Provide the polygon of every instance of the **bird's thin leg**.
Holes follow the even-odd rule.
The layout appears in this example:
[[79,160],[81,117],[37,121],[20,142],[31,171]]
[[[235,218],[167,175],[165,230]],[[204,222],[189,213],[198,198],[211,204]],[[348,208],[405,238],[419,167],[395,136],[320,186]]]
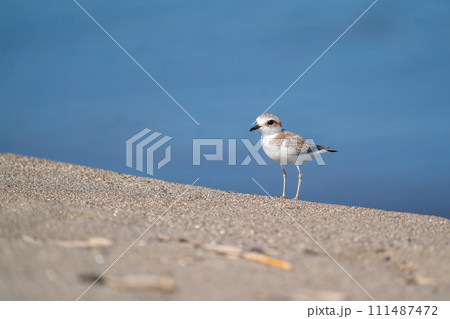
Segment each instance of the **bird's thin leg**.
[[301,184],[302,176],[299,165],[296,165],[297,169],[299,173],[298,178],[298,184],[297,191],[295,199],[298,199],[299,195],[300,186]]
[[286,197],[285,191],[286,187],[286,179],[287,175],[285,170],[284,165],[281,164],[282,171],[283,175],[283,193],[281,197],[284,198]]

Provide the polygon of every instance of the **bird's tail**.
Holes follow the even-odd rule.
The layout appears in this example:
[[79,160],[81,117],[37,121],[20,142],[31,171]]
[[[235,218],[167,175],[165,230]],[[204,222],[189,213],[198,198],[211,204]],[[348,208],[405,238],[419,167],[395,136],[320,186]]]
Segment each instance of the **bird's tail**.
[[337,152],[337,150],[329,149],[329,146],[317,145],[316,145],[318,150],[320,151],[332,153],[333,152]]

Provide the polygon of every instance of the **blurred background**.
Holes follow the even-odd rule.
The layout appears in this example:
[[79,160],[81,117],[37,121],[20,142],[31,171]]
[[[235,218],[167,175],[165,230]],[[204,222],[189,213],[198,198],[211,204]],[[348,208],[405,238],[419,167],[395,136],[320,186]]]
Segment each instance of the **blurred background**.
[[[198,185],[224,190],[265,195],[252,180],[252,176],[273,195],[281,195],[282,177],[279,165],[260,152],[268,166],[258,166],[253,159],[247,167],[239,165],[249,153],[238,139],[249,138],[254,145],[260,137],[259,132],[248,132],[254,121],[373,1],[203,1],[141,0],[123,1],[79,0],[80,4],[191,113],[200,125],[195,124],[129,57],[72,1],[5,0],[0,3],[0,152],[9,152],[84,165],[135,175],[149,176],[125,165],[125,141],[145,127],[171,137],[172,161],[154,174],[153,178],[189,184],[199,177]],[[378,2],[269,112],[280,117],[284,127],[320,144],[333,146],[339,153],[324,155],[325,167],[311,162],[303,164],[303,181],[300,197],[304,200],[430,214],[450,217],[449,121],[450,45],[449,1],[409,2],[397,1]],[[192,166],[192,138],[237,139],[237,165],[229,167],[227,146],[221,163],[202,160],[201,166]],[[295,166],[289,166],[287,195],[295,196],[297,177]],[[204,153],[214,152],[213,148],[205,147]]]

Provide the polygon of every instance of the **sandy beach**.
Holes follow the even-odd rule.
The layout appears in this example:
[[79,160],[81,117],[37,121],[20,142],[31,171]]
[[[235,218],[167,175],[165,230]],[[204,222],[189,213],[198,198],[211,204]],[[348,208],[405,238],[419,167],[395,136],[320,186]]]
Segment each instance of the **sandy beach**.
[[[250,195],[179,184],[13,154],[0,153],[0,300],[76,300],[81,296],[80,300],[372,300],[448,300],[450,293],[450,261],[449,220],[439,217]],[[108,271],[91,289],[86,288],[109,267]]]

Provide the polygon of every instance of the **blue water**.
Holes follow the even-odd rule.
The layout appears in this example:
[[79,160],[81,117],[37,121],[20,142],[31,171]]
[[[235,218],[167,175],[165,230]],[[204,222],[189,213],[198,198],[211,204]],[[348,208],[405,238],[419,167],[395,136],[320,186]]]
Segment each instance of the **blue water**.
[[[171,137],[172,161],[155,172],[154,178],[189,184],[199,177],[198,185],[246,193],[265,194],[250,178],[254,178],[272,195],[281,195],[282,176],[279,166],[261,153],[268,166],[257,166],[254,159],[248,166],[227,166],[228,152],[225,147],[224,161],[210,162],[203,160],[200,166],[192,166],[192,138],[218,138],[237,139],[238,165],[248,154],[239,139],[248,138],[255,144],[260,133],[248,131],[255,119],[370,5],[371,1],[132,1],[79,0],[80,4],[201,123],[197,126],[125,53],[70,0],[24,1],[3,0],[0,5],[0,150],[143,176],[148,176],[125,166],[125,141],[145,127]],[[380,1],[301,79],[269,110],[280,117],[284,127],[316,142],[338,149],[338,153],[324,155],[326,166],[319,166],[314,162],[304,164],[301,198],[305,200],[431,214],[450,218],[449,120],[450,46],[450,1]],[[288,196],[294,196],[296,187],[296,169],[288,166]]]

